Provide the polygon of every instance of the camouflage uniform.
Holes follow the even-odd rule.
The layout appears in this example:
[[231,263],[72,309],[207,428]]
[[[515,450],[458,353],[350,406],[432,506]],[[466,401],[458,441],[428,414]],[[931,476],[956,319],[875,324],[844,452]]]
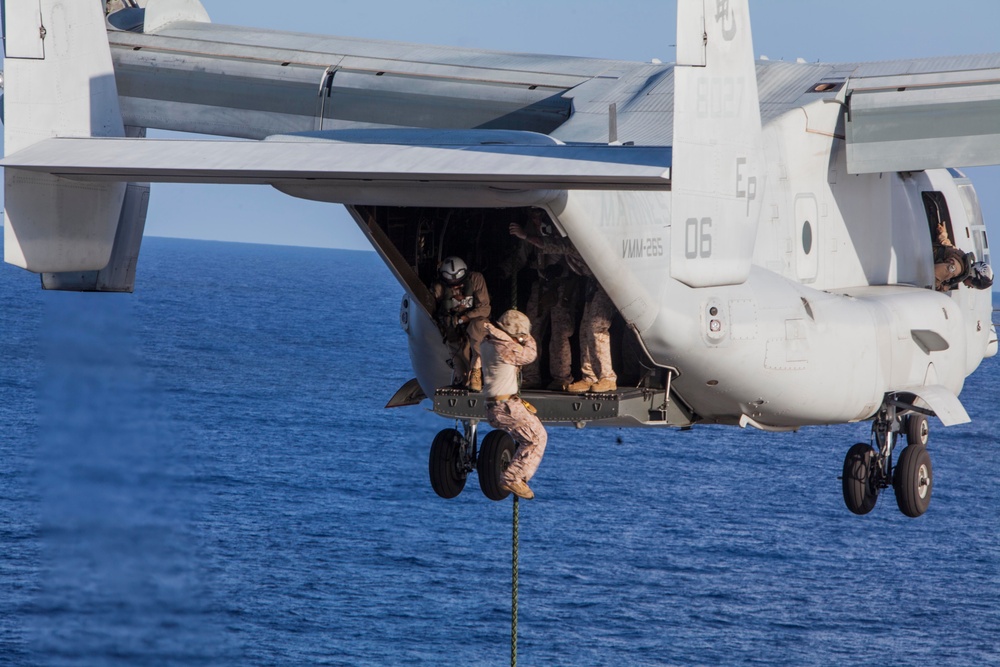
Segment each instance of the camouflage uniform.
[[612,364],[610,344],[610,328],[616,309],[610,298],[600,285],[578,252],[567,239],[545,240],[541,247],[542,252],[553,254],[562,254],[571,270],[581,277],[576,280],[585,281],[586,300],[580,323],[581,369],[582,381],[592,384],[602,381],[616,383],[617,377]]
[[436,281],[432,286],[432,292],[437,304],[436,318],[450,352],[455,383],[468,384],[470,370],[481,367],[480,348],[485,332],[484,326],[488,321],[491,309],[489,296],[485,279],[481,273],[469,271],[461,284],[452,287]]
[[[550,331],[549,351],[549,372],[554,383],[569,384],[573,381],[572,366],[572,349],[570,340],[575,330],[575,309],[574,297],[577,291],[576,278],[567,276],[535,284],[525,310],[532,319],[532,336],[537,340],[542,340],[548,327]],[[537,359],[522,370],[525,386],[537,386],[541,384],[541,375]]]
[[[554,383],[565,384],[572,382],[572,351],[570,339],[575,329],[575,305],[576,279],[570,275],[565,262],[559,255],[546,254],[539,248],[532,247],[528,262],[537,269],[538,280],[533,283],[525,311],[532,323],[531,334],[535,341],[543,341],[547,329],[551,331],[549,346],[549,372]],[[540,359],[536,359],[522,368],[522,379],[524,387],[539,387],[542,383]]]
[[525,405],[517,395],[517,368],[531,362],[537,357],[536,341],[529,335],[525,335],[520,343],[500,328],[487,323],[485,340],[482,347],[484,371],[484,392],[487,396],[487,421],[492,427],[508,432],[519,445],[503,477],[505,483],[519,480],[525,483],[534,475],[541,462],[547,442],[547,434],[539,419]]
[[937,227],[937,238],[933,248],[934,252],[935,290],[947,292],[952,289],[965,279],[969,272],[967,264],[966,254],[953,245],[947,231],[946,225],[942,222]]
[[596,279],[591,278],[592,284],[588,284],[588,292],[593,292],[586,301],[580,327],[581,351],[581,378],[595,385],[599,380],[617,381],[617,376],[612,365],[610,339],[610,328],[616,309],[608,294],[596,283]]

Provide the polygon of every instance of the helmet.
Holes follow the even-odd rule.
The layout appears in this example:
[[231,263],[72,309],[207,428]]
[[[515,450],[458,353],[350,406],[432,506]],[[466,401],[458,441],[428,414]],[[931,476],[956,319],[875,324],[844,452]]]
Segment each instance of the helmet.
[[980,261],[972,263],[966,282],[972,287],[979,289],[987,289],[991,287],[993,283],[993,272],[991,267],[986,262]]
[[467,274],[467,265],[461,258],[454,256],[450,256],[442,260],[439,270],[439,275],[444,282],[449,285],[458,285],[464,280]]
[[529,318],[524,314],[516,310],[508,310],[502,314],[498,320],[498,323],[502,329],[512,336],[525,335],[530,334],[531,326]]
[[543,236],[555,236],[555,230],[550,217],[546,211],[540,208],[534,207],[529,210],[529,220],[536,226],[539,233]]

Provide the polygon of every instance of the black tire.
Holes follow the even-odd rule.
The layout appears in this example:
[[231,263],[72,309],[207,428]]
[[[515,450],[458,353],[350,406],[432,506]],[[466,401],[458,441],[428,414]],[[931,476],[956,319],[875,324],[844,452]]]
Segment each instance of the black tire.
[[929,426],[927,417],[922,414],[910,414],[906,420],[906,433],[908,445],[926,447],[929,440]]
[[909,445],[903,449],[895,468],[893,482],[897,504],[901,512],[907,516],[915,518],[921,516],[928,508],[930,502],[933,485],[933,474],[930,455],[926,448],[918,445]]
[[844,501],[848,509],[854,514],[861,515],[869,513],[875,506],[878,494],[878,489],[874,482],[872,468],[876,454],[875,450],[869,445],[864,443],[859,443],[852,446],[845,457],[842,480]]
[[462,465],[461,456],[463,440],[463,436],[457,429],[446,429],[439,432],[434,439],[431,446],[429,460],[429,473],[431,484],[434,490],[440,497],[448,499],[458,496],[465,486],[467,474]]
[[509,434],[501,430],[492,430],[484,438],[478,455],[477,470],[481,490],[486,497],[495,501],[501,501],[509,496],[510,492],[501,487],[503,473],[509,465],[516,450],[516,443]]

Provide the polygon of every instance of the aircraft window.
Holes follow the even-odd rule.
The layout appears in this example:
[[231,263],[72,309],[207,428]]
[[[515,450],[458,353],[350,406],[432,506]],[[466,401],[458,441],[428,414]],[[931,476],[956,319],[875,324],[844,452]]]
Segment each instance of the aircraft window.
[[974,188],[971,183],[958,184],[958,189],[964,207],[965,207],[969,222],[974,227],[984,225],[979,200]]
[[989,248],[987,236],[984,226],[982,212],[979,200],[974,188],[970,182],[958,184],[958,190],[972,230],[971,237],[974,243],[974,249],[977,257],[989,262]]
[[956,239],[953,228],[947,203],[942,192],[938,191],[923,191],[922,196],[928,220],[929,230],[932,239],[932,243],[936,243],[938,237],[937,230],[939,224],[944,223],[950,239]]
[[838,91],[843,86],[844,82],[840,81],[841,82],[821,82],[814,85],[808,92],[816,92],[820,93]]
[[808,220],[804,222],[802,232],[802,240],[803,250],[807,255],[811,252],[812,242],[812,230],[810,222]]

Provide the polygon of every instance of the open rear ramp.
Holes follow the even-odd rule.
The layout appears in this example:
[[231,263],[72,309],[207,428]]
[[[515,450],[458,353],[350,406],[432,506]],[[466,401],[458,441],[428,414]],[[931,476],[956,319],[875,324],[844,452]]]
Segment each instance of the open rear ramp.
[[[695,416],[671,389],[634,388],[620,388],[614,392],[574,394],[548,391],[526,391],[519,395],[537,409],[537,416],[545,425],[573,425],[581,428],[587,425],[620,427],[643,425],[684,427],[695,422]],[[465,420],[485,420],[487,397],[482,394],[459,389],[441,388],[434,393],[434,412],[444,417]]]

